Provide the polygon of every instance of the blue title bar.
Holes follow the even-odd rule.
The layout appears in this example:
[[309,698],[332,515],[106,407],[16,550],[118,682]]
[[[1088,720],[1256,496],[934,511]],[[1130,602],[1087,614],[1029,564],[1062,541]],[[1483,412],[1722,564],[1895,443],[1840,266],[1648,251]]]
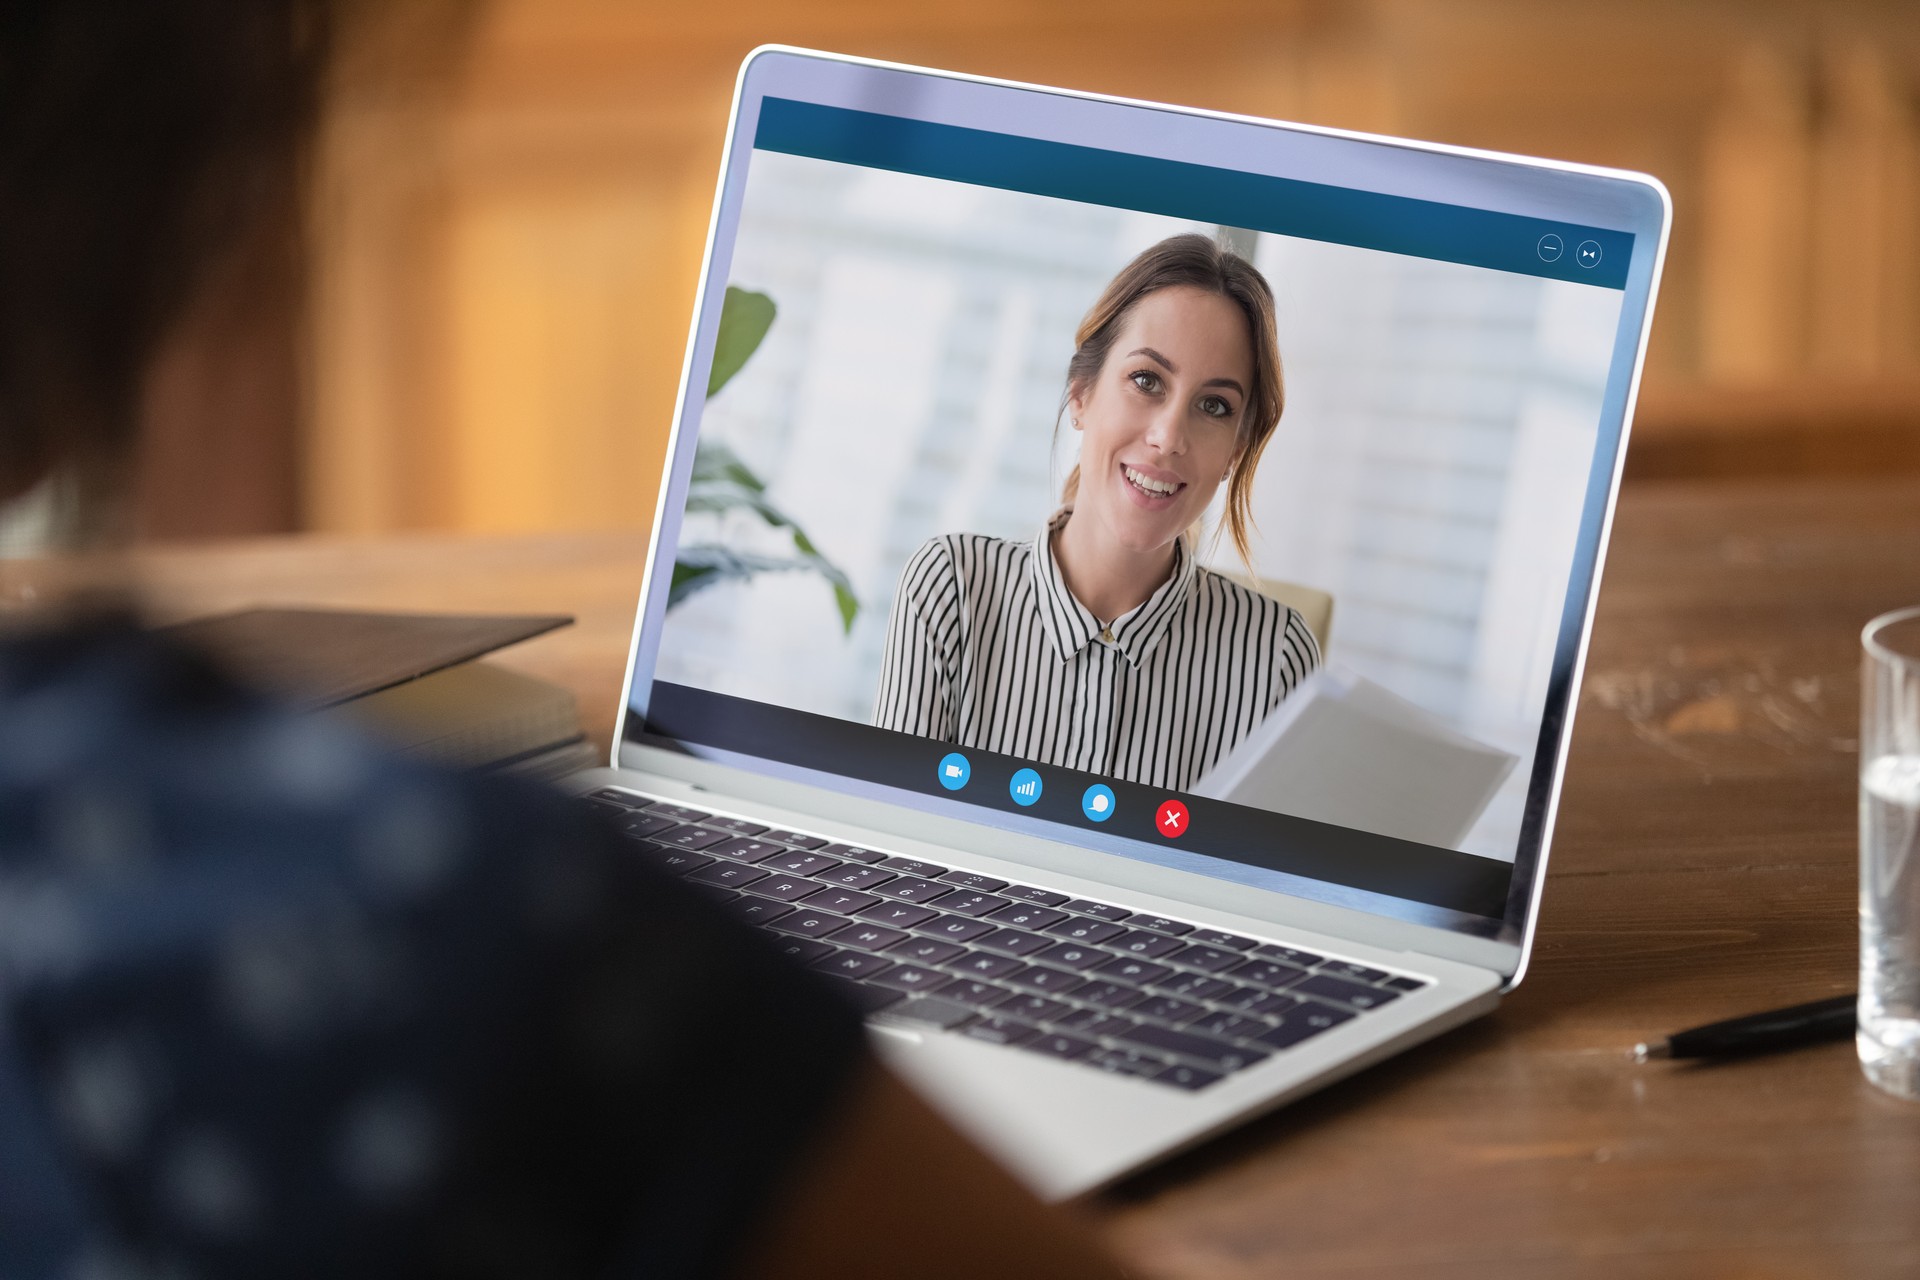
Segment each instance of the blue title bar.
[[1634,237],[1625,233],[1475,208],[771,97],[762,100],[754,145],[760,149],[1283,235],[1624,290]]

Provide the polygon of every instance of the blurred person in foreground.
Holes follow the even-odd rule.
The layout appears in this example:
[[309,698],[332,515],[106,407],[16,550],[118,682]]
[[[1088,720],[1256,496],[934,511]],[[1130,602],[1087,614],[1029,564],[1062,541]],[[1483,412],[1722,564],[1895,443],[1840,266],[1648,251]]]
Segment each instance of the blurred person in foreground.
[[[417,767],[248,692],[207,661],[139,628],[131,599],[93,587],[0,610],[0,1276],[292,1276],[1117,1275],[1076,1226],[1036,1204],[871,1061],[855,1014],[763,942],[633,856],[589,815],[538,789]],[[261,209],[312,122],[331,18],[314,0],[0,0],[0,505],[58,476],[71,482],[96,543],[122,528],[141,398],[157,349]]]

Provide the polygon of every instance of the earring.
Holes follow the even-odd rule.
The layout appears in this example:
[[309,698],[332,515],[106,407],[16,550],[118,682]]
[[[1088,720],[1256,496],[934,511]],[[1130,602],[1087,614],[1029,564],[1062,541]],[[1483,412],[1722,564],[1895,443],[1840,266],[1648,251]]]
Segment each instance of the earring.
[[1080,426],[1080,420],[1076,417],[1072,417],[1070,420],[1070,425],[1077,430]]

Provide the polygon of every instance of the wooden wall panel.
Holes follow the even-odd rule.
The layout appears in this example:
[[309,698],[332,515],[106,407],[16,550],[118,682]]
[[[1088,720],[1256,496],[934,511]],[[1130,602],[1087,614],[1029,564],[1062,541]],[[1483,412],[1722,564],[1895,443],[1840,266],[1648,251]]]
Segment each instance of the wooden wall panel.
[[1678,206],[1672,254],[1650,361],[1642,437],[1707,430],[1715,443],[1670,457],[1718,458],[1771,388],[1840,387],[1840,394],[1788,397],[1825,430],[1824,404],[1867,405],[1877,439],[1920,417],[1912,372],[1920,363],[1914,103],[1920,79],[1920,27],[1911,5],[1854,0],[1539,3],[1528,0],[1193,0],[1172,12],[1157,0],[986,0],[962,6],[902,6],[877,0],[684,6],[633,0],[411,0],[385,7],[334,108],[319,200],[305,508],[313,525],[334,530],[645,527],[677,377],[729,97],[738,62],[755,44],[778,41],[1215,108],[1652,170],[1669,182]]

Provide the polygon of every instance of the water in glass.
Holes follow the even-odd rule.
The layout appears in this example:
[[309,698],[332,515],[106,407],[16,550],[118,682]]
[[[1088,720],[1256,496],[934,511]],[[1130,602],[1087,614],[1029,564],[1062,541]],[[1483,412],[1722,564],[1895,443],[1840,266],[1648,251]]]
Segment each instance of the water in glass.
[[1862,767],[1860,791],[1861,880],[1860,888],[1861,956],[1858,1050],[1864,1072],[1876,1085],[1899,1096],[1920,1099],[1920,755],[1897,754],[1874,757]]

